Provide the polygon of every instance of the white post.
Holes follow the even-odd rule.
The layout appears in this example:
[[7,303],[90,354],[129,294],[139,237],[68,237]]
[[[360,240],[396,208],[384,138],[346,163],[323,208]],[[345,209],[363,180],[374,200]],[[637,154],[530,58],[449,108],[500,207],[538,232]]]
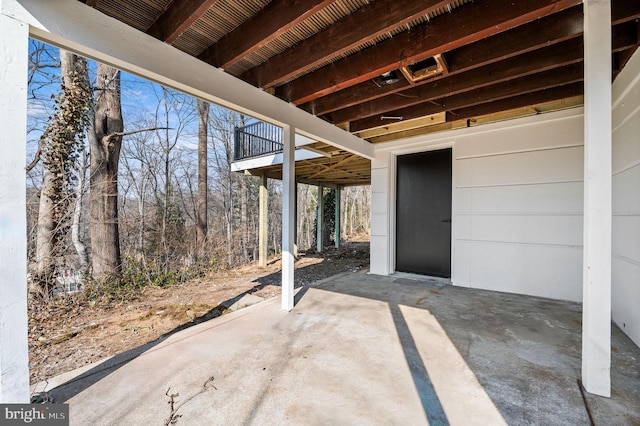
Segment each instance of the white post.
[[323,244],[324,234],[323,230],[324,226],[324,196],[323,198],[324,191],[324,186],[319,184],[318,189],[317,214],[316,221],[316,240],[317,245],[316,250],[319,253],[323,252]]
[[266,268],[268,261],[268,178],[265,172],[261,177],[261,182],[259,192],[259,265]]
[[612,208],[612,156],[611,95],[611,2],[604,0],[584,0],[584,7],[585,94],[584,121],[585,136],[584,147],[584,224],[582,366],[582,382],[589,393],[610,397],[611,331],[611,264]]
[[282,310],[289,311],[293,309],[294,301],[294,272],[295,228],[295,186],[295,129],[291,126],[284,126],[283,167],[283,173],[282,228]]
[[341,186],[337,185],[335,189],[335,217],[334,221],[335,227],[335,235],[334,239],[335,244],[335,248],[340,249],[341,225]]
[[295,212],[294,215],[295,219],[295,223],[294,230],[295,228],[294,237],[294,258],[298,258],[298,183],[296,180],[295,184],[294,195],[295,195],[294,208]]
[[29,403],[29,383],[27,327],[26,200],[26,175],[25,171],[26,155],[27,81],[28,51],[28,26],[4,15],[0,15],[0,106],[0,128],[3,132],[0,141],[0,223],[0,403]]

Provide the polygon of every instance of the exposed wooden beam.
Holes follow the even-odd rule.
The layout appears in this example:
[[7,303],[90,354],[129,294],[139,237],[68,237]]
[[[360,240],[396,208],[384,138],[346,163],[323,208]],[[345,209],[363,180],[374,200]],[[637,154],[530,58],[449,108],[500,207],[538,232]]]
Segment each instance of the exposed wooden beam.
[[504,111],[500,111],[480,116],[475,116],[471,119],[459,119],[440,124],[397,132],[389,133],[368,139],[370,142],[375,144],[444,131],[474,126],[533,115],[548,112],[577,107],[583,104],[583,96],[577,96],[528,106]]
[[[388,96],[364,103],[328,114],[327,118],[335,123],[341,123],[360,119],[400,108],[417,104],[429,99],[450,95],[519,77],[531,74],[581,61],[583,54],[583,45],[582,38],[574,38],[558,44],[514,57],[489,65],[430,82],[401,92],[401,96]],[[628,50],[637,43],[636,22],[625,22],[614,27],[613,36],[613,52]]]
[[174,0],[167,9],[150,27],[147,32],[150,35],[167,43],[171,44],[186,30],[215,4],[217,0]]
[[[353,169],[348,170],[335,167],[337,163],[343,165],[349,162],[354,162],[357,160],[363,160],[368,163],[368,161],[356,156],[348,154],[344,154],[347,156],[336,163],[327,163],[326,159],[321,158],[317,159],[305,160],[298,162],[303,166],[299,166],[301,174],[303,174],[305,178],[314,178],[318,180],[323,180],[323,176],[332,171],[333,176],[345,175],[348,176],[354,176],[358,178],[363,178],[362,174]],[[310,174],[305,176],[304,172],[304,166],[305,164],[309,166]],[[319,168],[323,170],[318,170]]]
[[474,126],[486,124],[494,122],[518,118],[528,115],[536,115],[548,112],[571,108],[579,107],[584,105],[584,95],[580,95],[572,97],[559,99],[539,104],[529,105],[524,107],[500,111],[474,117],[470,119],[464,119],[468,124],[468,126]]
[[334,191],[337,187],[337,185],[335,184],[325,182],[321,182],[317,180],[313,180],[305,178],[302,178],[296,177],[296,182],[299,183],[308,185],[317,186],[322,185],[327,188],[334,189]]
[[[482,40],[446,52],[446,58],[449,69],[449,74],[452,75],[512,57],[582,35],[583,14],[581,5],[579,5]],[[316,115],[324,115],[330,112],[408,89],[410,85],[405,81],[401,81],[395,84],[381,87],[369,81],[357,85],[320,98],[302,106],[302,108]],[[430,81],[418,82],[417,85],[426,84],[439,79],[436,77]]]
[[336,169],[352,161],[353,161],[356,156],[354,155],[348,155],[348,156],[324,169],[323,171],[319,172],[316,173],[310,176],[310,180],[316,178],[323,173],[324,173],[331,170]]
[[87,6],[94,7],[94,9],[97,5],[99,1],[100,0],[87,0],[86,3]]
[[[557,69],[553,69],[536,74],[511,80],[505,83],[500,83],[474,90],[401,109],[395,110],[389,113],[406,119],[411,119],[444,111],[451,111],[476,105],[516,96],[543,89],[561,86],[583,80],[583,66],[581,62]],[[351,122],[351,132],[357,132],[371,128],[380,127],[380,121],[377,116]]]
[[518,108],[526,107],[537,104],[579,96],[583,94],[583,83],[579,82],[563,86],[546,90],[542,90],[501,100],[462,109],[455,111],[455,115],[456,119],[468,119]]
[[449,121],[433,125],[393,132],[384,133],[367,139],[372,143],[381,143],[421,135],[467,127],[467,123],[466,120],[456,120],[454,121]]
[[243,74],[242,79],[258,87],[269,87],[280,83],[296,75],[311,69],[331,58],[338,56],[370,40],[386,33],[432,11],[449,3],[451,0],[416,0],[408,2],[393,0],[376,0],[348,15],[334,24],[308,38],[291,48]]
[[551,69],[582,61],[583,42],[579,37],[552,46],[486,66],[419,86],[402,92],[403,96],[391,95],[331,113],[327,117],[331,122],[338,123],[357,120],[377,115],[402,108],[422,103],[426,101],[456,94],[468,91]]
[[217,67],[228,68],[244,57],[252,53],[333,2],[335,0],[276,0],[268,4],[258,13],[249,19],[223,38],[200,54],[199,58]]
[[[528,52],[582,35],[583,14],[581,5],[579,5],[482,40],[446,52],[446,58],[449,68],[449,75],[453,75]],[[365,102],[408,89],[410,85],[403,81],[392,85],[380,87],[371,81],[367,81],[357,85],[320,98],[302,106],[306,110],[317,115],[324,115],[333,111]],[[421,85],[428,84],[445,76],[416,84]]]
[[[449,63],[449,70],[454,73],[459,66],[470,70],[469,64],[480,63],[487,55],[502,60],[514,55],[513,51],[521,54],[535,49],[543,45],[545,37],[549,44],[562,41],[583,34],[583,15],[582,4],[576,6],[511,30],[499,36],[494,37],[468,45],[447,53],[447,59]],[[640,13],[640,2],[614,1],[612,5],[612,22],[614,33],[618,24],[627,23],[636,19]]]
[[455,73],[461,70],[468,70],[478,66],[488,57],[497,60],[503,60],[535,50],[539,48],[580,36],[583,31],[583,15],[582,6],[579,5],[571,8],[518,27],[490,38],[466,45],[447,53],[450,72]]
[[[317,168],[323,169],[319,173],[315,172],[316,178],[317,178],[326,172],[329,172],[333,170],[330,166],[325,164],[322,162],[318,162],[310,160],[303,160],[302,163],[308,163],[312,165],[315,171]],[[353,170],[338,169],[334,171],[334,175],[333,179],[335,179],[335,176],[343,175],[350,176],[360,179],[367,177]]]
[[403,120],[399,122],[388,124],[382,127],[362,131],[357,134],[360,137],[369,140],[372,138],[378,137],[390,133],[394,133],[406,131],[418,128],[432,127],[446,122],[446,112],[436,114],[409,120]]
[[613,25],[615,25],[624,22],[632,21],[640,18],[640,5],[638,1],[632,0],[613,0],[611,6],[611,20]]
[[276,89],[276,95],[295,104],[301,104],[376,77],[383,73],[420,61],[432,56],[499,33],[555,12],[580,4],[581,0],[532,0],[524,2],[514,2],[510,0],[488,0],[481,2],[469,3],[435,19],[428,23],[417,26],[392,38],[295,80]]
[[[488,103],[499,100],[511,98],[529,93],[565,86],[574,83],[581,83],[583,79],[583,63],[579,63],[564,67],[560,69],[555,69],[534,75],[516,79],[509,83],[497,85],[497,87],[488,87],[449,97],[440,100],[442,107],[450,111]],[[453,112],[452,115],[455,119],[463,118]]]

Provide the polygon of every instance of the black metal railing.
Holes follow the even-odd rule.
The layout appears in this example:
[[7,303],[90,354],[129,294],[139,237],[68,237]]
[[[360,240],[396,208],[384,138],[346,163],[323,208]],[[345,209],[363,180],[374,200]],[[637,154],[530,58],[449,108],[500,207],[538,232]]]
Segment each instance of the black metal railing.
[[283,148],[283,129],[274,125],[262,121],[242,127],[236,127],[235,130],[234,160],[239,160],[274,153],[281,152]]

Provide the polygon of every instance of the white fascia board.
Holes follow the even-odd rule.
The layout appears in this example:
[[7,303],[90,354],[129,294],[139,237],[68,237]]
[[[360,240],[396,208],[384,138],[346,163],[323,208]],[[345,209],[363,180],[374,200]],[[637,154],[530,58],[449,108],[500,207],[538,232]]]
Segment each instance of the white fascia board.
[[[283,154],[281,153],[272,154],[238,161],[231,163],[231,171],[236,172],[270,166],[274,165],[283,164]],[[296,149],[295,154],[295,161],[308,160],[325,156],[323,155],[303,148],[301,149]]]
[[199,98],[282,127],[289,125],[299,134],[314,140],[321,141],[368,159],[373,159],[375,155],[372,144],[310,114],[206,63],[75,0],[44,1],[40,0],[0,0],[2,14],[29,24],[31,37],[57,46]]

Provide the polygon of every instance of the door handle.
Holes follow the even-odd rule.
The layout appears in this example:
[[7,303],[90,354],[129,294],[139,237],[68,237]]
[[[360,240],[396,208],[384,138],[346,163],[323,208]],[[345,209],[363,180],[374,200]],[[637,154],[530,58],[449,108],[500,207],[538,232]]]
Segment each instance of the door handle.
[[452,221],[450,218],[448,219],[444,219],[440,222],[445,223],[451,223]]

